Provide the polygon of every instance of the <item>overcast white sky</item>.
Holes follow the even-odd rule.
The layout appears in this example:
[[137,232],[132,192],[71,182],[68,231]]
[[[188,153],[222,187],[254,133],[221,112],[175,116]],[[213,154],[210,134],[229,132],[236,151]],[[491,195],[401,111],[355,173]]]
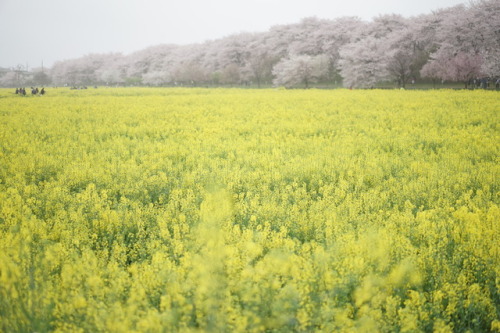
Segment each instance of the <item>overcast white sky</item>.
[[59,0],[0,0],[0,67],[13,67],[19,64],[31,67],[40,67],[43,60],[44,66],[50,67],[55,61],[79,57],[91,53],[119,52],[126,54],[154,45],[165,43],[184,44],[196,43],[219,38],[238,32],[262,32],[277,24],[297,23],[303,18],[312,16],[329,19],[345,16],[357,16],[367,21],[380,14],[396,13],[408,17],[430,12],[434,10],[469,2],[465,0],[260,0]]

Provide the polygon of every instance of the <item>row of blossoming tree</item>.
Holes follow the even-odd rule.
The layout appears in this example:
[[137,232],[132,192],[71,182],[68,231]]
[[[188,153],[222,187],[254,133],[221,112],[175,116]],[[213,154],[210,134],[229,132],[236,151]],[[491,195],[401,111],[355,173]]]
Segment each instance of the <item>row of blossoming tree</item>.
[[[106,54],[90,54],[80,58],[57,62],[51,69],[49,74],[54,85],[92,85],[97,84],[126,85],[271,85],[308,87],[317,83],[342,84],[347,87],[362,88],[372,87],[381,82],[393,82],[404,88],[407,83],[424,78],[435,81],[461,82],[465,85],[482,82],[487,78],[494,81],[500,77],[500,2],[496,0],[480,0],[414,17],[406,18],[395,14],[379,16],[368,22],[355,17],[342,17],[334,20],[313,18],[307,18],[296,24],[274,26],[268,32],[254,33],[242,33],[199,44],[185,45],[158,45],[127,55],[118,53]],[[18,72],[4,75],[0,79],[0,84],[18,86],[20,78]]]

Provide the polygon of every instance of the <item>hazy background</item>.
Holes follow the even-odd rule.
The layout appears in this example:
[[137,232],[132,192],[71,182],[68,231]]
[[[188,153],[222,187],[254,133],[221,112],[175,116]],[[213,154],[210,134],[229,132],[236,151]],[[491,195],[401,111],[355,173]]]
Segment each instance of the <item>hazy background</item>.
[[305,17],[315,16],[319,18],[331,19],[343,16],[357,16],[367,21],[380,14],[396,13],[406,17],[429,13],[434,10],[468,2],[461,0],[380,0],[376,1],[358,0],[345,0],[341,1],[323,0],[294,1],[288,0],[258,0],[248,1],[226,0],[186,0],[176,1],[152,0],[0,0],[0,67],[12,67],[20,64],[31,67],[40,67],[43,60],[44,66],[50,67],[55,61],[79,57],[91,53],[121,52],[125,54],[150,46],[165,43],[186,44],[203,42],[207,40],[221,38],[234,33],[244,32],[259,32],[268,30],[271,26],[298,22]]

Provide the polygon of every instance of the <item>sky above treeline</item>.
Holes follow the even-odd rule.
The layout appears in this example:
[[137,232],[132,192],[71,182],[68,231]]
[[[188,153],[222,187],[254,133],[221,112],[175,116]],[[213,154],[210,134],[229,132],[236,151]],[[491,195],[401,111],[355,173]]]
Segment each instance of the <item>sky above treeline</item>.
[[127,54],[158,44],[192,44],[225,37],[229,35],[244,32],[264,32],[276,25],[296,23],[306,17],[315,17],[323,19],[333,19],[346,16],[356,16],[367,21],[381,14],[400,14],[407,17],[430,13],[435,10],[468,3],[467,0],[326,0],[209,0],[39,0],[0,0],[0,67],[10,68],[19,65],[31,68],[45,66],[50,68],[56,61],[80,57],[92,53],[103,53],[116,52]]

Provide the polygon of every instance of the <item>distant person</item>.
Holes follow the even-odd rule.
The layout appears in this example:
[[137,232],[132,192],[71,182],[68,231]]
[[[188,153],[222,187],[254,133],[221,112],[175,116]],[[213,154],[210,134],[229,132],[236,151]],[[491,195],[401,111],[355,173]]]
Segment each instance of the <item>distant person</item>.
[[23,87],[21,90],[22,95],[25,96],[26,96],[26,89]]
[[40,92],[40,95],[44,95],[45,93],[44,87],[43,86]]
[[19,94],[19,88],[16,88],[15,93],[16,95]]

